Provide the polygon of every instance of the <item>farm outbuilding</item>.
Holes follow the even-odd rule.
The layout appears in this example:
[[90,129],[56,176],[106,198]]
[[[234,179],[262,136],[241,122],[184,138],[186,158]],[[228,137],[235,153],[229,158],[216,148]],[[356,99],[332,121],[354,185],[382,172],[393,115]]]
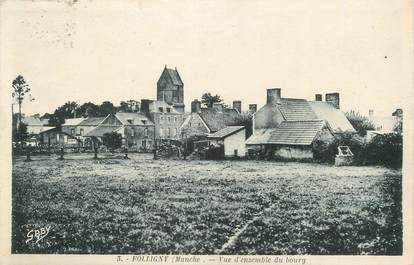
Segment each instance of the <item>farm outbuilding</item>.
[[228,126],[208,136],[207,137],[210,147],[221,147],[223,151],[223,157],[244,157],[246,152],[245,145],[245,138],[246,132],[244,126]]

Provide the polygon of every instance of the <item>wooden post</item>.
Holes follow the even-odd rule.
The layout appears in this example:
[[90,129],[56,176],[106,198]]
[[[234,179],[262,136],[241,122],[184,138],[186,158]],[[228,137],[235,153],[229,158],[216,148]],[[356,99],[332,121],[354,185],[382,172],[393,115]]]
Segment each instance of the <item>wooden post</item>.
[[128,147],[125,147],[125,154],[124,159],[128,159]]
[[30,145],[27,144],[26,149],[26,158],[25,162],[29,162],[32,161],[30,155]]
[[58,160],[64,160],[64,149],[63,146],[60,150],[60,158],[59,156]]
[[98,159],[98,152],[95,140],[93,138],[93,142],[94,154],[94,159]]

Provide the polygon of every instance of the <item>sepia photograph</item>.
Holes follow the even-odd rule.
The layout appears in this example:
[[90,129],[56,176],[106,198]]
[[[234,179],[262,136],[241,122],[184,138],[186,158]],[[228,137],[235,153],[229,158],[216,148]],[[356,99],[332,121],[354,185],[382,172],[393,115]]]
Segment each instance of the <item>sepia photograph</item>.
[[2,157],[2,185],[4,238],[9,247],[2,252],[12,264],[33,254],[49,257],[105,256],[111,262],[174,263],[319,264],[316,257],[378,257],[399,258],[398,262],[380,261],[371,264],[404,264],[401,259],[407,255],[408,233],[412,232],[412,190],[412,176],[406,176],[412,160],[406,138],[411,135],[413,87],[412,36],[412,7],[410,1],[263,1],[158,1],[34,0],[36,1],[0,1],[0,58]]

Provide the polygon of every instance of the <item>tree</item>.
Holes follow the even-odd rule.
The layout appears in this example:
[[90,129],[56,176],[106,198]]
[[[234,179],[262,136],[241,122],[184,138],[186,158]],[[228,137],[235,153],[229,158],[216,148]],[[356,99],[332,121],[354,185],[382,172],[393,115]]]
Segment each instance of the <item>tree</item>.
[[201,102],[204,106],[212,108],[210,107],[212,107],[214,103],[221,103],[223,101],[220,96],[216,94],[216,95],[213,96],[212,94],[208,92],[209,93],[204,93],[201,98]]
[[21,144],[28,139],[27,125],[24,123],[19,123],[18,126],[16,136],[17,139]]
[[116,149],[121,147],[122,145],[122,135],[118,133],[114,132],[110,132],[112,133],[105,133],[102,138],[103,144],[112,152]]
[[[49,124],[53,126],[60,127],[65,121],[65,119],[71,118],[75,118],[75,113],[78,108],[78,104],[77,103],[72,101],[68,101],[63,105],[57,108],[54,112],[54,113],[49,116]],[[46,114],[42,116],[45,118]]]
[[108,101],[104,101],[99,107],[100,112],[100,116],[106,116],[112,113],[115,113],[117,109],[114,107],[113,103],[112,103]]
[[358,111],[352,110],[345,113],[345,114],[347,118],[360,136],[365,136],[368,129],[369,130],[374,130],[375,128],[374,124],[365,116],[361,115]]
[[[22,123],[21,122],[21,106],[26,94],[27,94],[31,91],[30,90],[29,86],[21,75],[18,75],[12,82],[12,86],[13,90],[12,92],[12,96],[16,101],[19,106],[19,111],[18,124]],[[34,100],[31,96],[29,93],[29,96],[30,100]]]
[[237,116],[233,125],[240,126],[244,126],[246,131],[246,139],[251,136],[253,132],[253,128],[252,115],[248,114],[242,114]]

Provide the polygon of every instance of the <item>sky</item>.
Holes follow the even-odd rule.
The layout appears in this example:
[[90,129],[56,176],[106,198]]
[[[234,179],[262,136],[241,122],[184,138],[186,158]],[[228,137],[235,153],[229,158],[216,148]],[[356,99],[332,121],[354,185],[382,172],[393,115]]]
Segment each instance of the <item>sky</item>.
[[242,100],[242,109],[247,110],[248,104],[255,103],[260,107],[266,102],[266,88],[282,88],[282,97],[303,98],[313,100],[316,93],[340,92],[341,110],[355,109],[366,115],[369,109],[373,109],[377,115],[390,115],[392,111],[412,101],[411,73],[412,59],[410,55],[409,30],[410,14],[407,10],[408,1],[335,1],[266,1],[262,0],[220,1],[141,1],[80,0],[76,1],[3,1],[0,7],[0,78],[2,96],[8,97],[12,80],[20,73],[30,85],[33,101],[23,102],[23,112],[30,114],[52,112],[66,101],[91,102],[98,104],[107,100],[117,104],[122,100],[156,99],[156,83],[165,65],[172,68],[177,67],[183,81],[186,110],[190,112],[190,102],[206,92],[218,94],[229,104],[234,100]]

